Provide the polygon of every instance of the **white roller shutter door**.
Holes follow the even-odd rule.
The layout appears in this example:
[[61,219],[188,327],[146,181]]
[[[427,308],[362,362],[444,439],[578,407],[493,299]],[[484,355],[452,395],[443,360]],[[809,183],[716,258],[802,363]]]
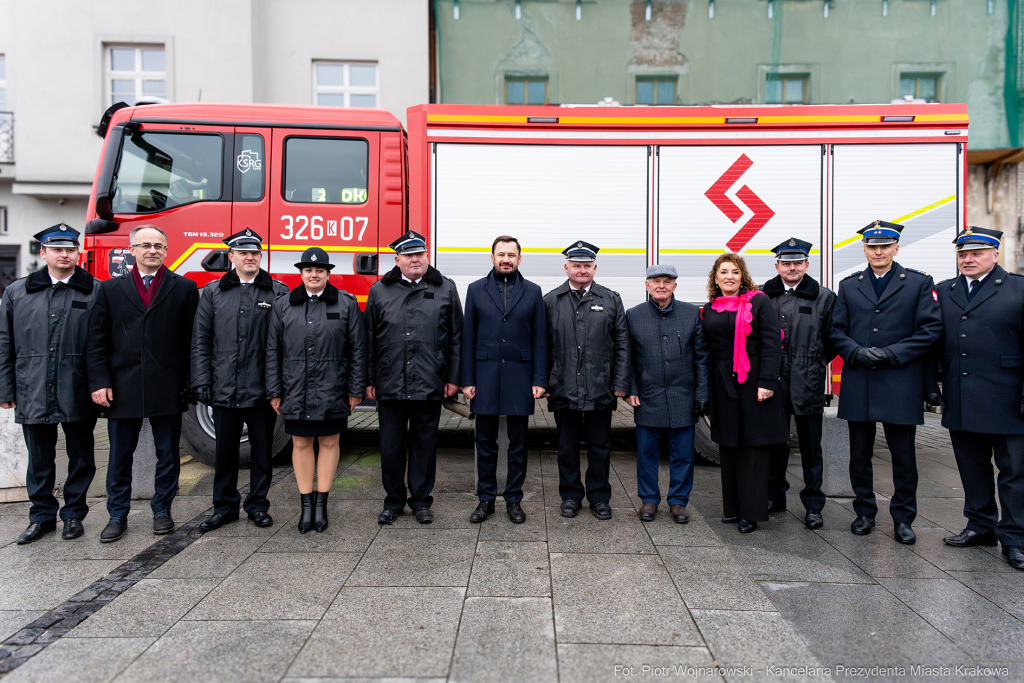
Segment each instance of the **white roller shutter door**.
[[596,281],[620,293],[627,308],[645,300],[644,277],[647,262],[648,210],[648,147],[642,146],[502,145],[438,143],[434,161],[435,204],[434,227],[435,263],[439,270],[456,282],[463,297],[469,283],[486,275],[490,269],[490,247],[494,238],[505,233],[519,239],[523,248],[522,274],[547,292],[565,281],[563,250],[574,240],[586,240],[600,248]]

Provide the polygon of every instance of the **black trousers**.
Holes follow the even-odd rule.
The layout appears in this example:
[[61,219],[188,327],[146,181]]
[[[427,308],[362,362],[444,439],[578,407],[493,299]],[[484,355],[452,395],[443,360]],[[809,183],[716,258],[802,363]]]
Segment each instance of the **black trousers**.
[[[806,510],[821,511],[827,499],[821,490],[823,474],[823,458],[821,444],[823,425],[823,414],[803,416],[799,415],[795,416],[803,472],[804,486],[800,494],[802,504]],[[786,496],[789,486],[786,476],[790,454],[789,443],[783,443],[769,447],[770,473],[769,477],[768,500],[774,502],[777,507],[786,509]]]
[[212,410],[216,440],[213,500],[215,512],[221,514],[233,514],[238,512],[241,499],[238,489],[238,481],[241,435],[244,427],[248,424],[248,440],[250,447],[249,481],[250,489],[244,504],[244,511],[250,515],[259,511],[265,512],[269,510],[267,495],[271,483],[272,473],[270,464],[273,438],[277,415],[267,403],[248,408],[229,408],[214,406]]
[[[558,446],[559,492],[562,501],[572,500],[581,501],[585,496],[592,507],[596,503],[609,503],[611,488],[609,481],[611,440],[610,430],[612,410],[578,411],[566,408],[554,411],[558,435]],[[585,489],[581,480],[580,463],[580,447],[581,439],[586,443],[588,461]]]
[[725,517],[737,517],[750,521],[765,521],[769,519],[768,510],[769,447],[732,447],[719,445],[723,499],[723,513]]
[[[53,522],[58,514],[59,503],[54,494],[56,478],[56,446],[58,438],[57,424],[23,424],[23,431],[29,457],[26,482],[30,503],[29,522]],[[86,500],[87,492],[96,472],[93,435],[96,419],[84,421],[60,423],[65,436],[68,459],[68,475],[65,481],[63,494],[64,504],[59,516],[62,521],[84,519],[89,510]]]
[[[916,494],[918,482],[915,449],[916,425],[907,425],[883,423],[883,429],[892,459],[894,494],[890,502],[890,513],[895,524],[912,524],[917,515]],[[849,426],[850,444],[850,459],[849,468],[852,487],[855,493],[854,508],[857,515],[874,518],[877,512],[873,483],[872,457],[876,431],[876,422],[850,422]]]
[[[1024,435],[995,435],[950,430],[950,435],[965,494],[964,515],[968,519],[967,528],[979,533],[995,532],[1003,546],[1024,546]],[[998,486],[999,510],[996,505],[996,489],[992,464],[993,456],[998,470]]]
[[[106,483],[108,498],[107,507],[110,517],[126,517],[130,510],[134,453],[138,444],[143,418],[123,418],[119,419],[108,419],[108,430],[110,450]],[[153,513],[164,511],[170,512],[173,500],[177,493],[180,470],[180,458],[179,447],[182,417],[180,413],[169,415],[148,417],[152,431],[157,461],[155,475],[155,493],[150,503]]]
[[[475,436],[478,480],[477,489],[478,499],[482,502],[490,502],[495,500],[498,494],[496,477],[498,446],[499,415],[477,415],[475,419]],[[505,490],[502,495],[506,503],[522,501],[523,495],[522,490],[527,470],[527,432],[529,416],[506,416],[509,442],[507,457],[507,474]]]
[[442,405],[440,400],[378,400],[378,415],[381,449],[382,480],[386,495],[384,505],[385,509],[404,509],[406,504],[413,510],[423,507],[431,507],[433,500],[431,494],[435,482],[436,468],[436,448],[440,414]]

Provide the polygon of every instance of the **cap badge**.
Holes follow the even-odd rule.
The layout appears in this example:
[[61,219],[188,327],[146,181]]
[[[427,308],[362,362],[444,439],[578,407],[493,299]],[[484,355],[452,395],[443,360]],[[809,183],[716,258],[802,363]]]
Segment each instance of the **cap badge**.
[[972,226],[968,226],[965,230],[963,234],[966,235],[972,235],[973,231]]
[[581,241],[577,243],[577,247],[580,248],[582,247],[582,243]]
[[251,231],[248,229],[247,229],[245,234],[247,235],[245,236],[251,237],[252,235]]
[[66,231],[67,229],[67,227],[63,224],[62,223],[59,227],[59,230],[62,231]]
[[879,229],[880,227],[880,221],[878,220],[877,219],[874,223],[874,227],[875,229]]
[[312,256],[311,254],[310,260],[315,262],[317,259],[317,257],[314,253]]
[[792,247],[797,245],[795,239],[791,238],[788,243],[788,245]]

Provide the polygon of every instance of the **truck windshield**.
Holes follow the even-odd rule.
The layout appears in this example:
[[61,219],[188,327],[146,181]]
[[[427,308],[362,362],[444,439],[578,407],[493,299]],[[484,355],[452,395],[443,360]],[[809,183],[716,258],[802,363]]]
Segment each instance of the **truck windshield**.
[[220,135],[163,133],[151,132],[135,134],[124,140],[115,181],[116,185],[112,205],[113,213],[124,214],[152,213],[200,201],[219,200],[221,192],[223,140]]

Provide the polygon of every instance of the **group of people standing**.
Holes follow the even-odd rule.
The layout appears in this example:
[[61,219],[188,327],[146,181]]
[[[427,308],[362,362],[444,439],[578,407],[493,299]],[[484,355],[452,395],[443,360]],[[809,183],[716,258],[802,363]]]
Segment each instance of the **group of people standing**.
[[[92,434],[99,411],[107,418],[111,445],[107,481],[109,519],[100,541],[115,542],[127,531],[133,457],[144,417],[152,426],[156,456],[153,533],[172,531],[171,504],[177,491],[181,416],[189,401],[211,406],[216,432],[214,512],[200,527],[209,531],[240,519],[239,506],[256,526],[272,526],[268,502],[273,436],[278,415],[293,443],[293,465],[300,498],[299,532],[328,528],[327,504],[349,415],[363,399],[377,400],[384,500],[378,522],[389,525],[408,508],[421,524],[431,523],[438,425],[443,400],[462,390],[475,414],[478,504],[469,521],[483,523],[501,495],[512,523],[527,521],[521,504],[527,467],[527,425],[537,399],[546,398],[557,423],[560,513],[574,518],[586,500],[594,517],[610,520],[611,416],[621,398],[634,408],[640,520],[653,521],[662,499],[657,479],[663,440],[669,449],[668,509],[674,522],[686,524],[693,477],[695,423],[707,415],[720,450],[724,521],[746,534],[787,506],[790,418],[795,418],[804,476],[804,524],[812,530],[823,526],[822,439],[827,364],[839,355],[844,363],[839,416],[849,422],[855,534],[870,534],[877,513],[871,465],[876,423],[881,421],[893,460],[895,492],[890,505],[896,541],[914,544],[917,476],[914,437],[926,402],[946,405],[942,423],[949,429],[965,489],[967,528],[945,543],[961,546],[1002,544],[1008,563],[1024,570],[1024,279],[996,265],[1001,232],[968,227],[956,240],[960,276],[935,287],[930,276],[894,262],[902,226],[876,221],[861,231],[868,268],[842,280],[837,296],[807,274],[812,244],[792,237],[775,248],[777,276],[758,289],[739,254],[721,254],[708,277],[708,301],[702,308],[674,298],[678,273],[672,265],[654,264],[646,270],[648,300],[626,311],[619,294],[596,283],[598,246],[578,240],[564,250],[566,282],[545,295],[519,271],[523,251],[514,236],[499,236],[491,246],[492,271],[469,286],[464,310],[454,283],[428,264],[426,238],[411,231],[392,243],[396,266],[371,287],[363,312],[353,295],[330,284],[330,255],[318,246],[306,250],[296,264],[302,283],[291,290],[262,270],[262,238],[249,228],[225,239],[232,269],[202,289],[164,267],[168,238],[155,226],[138,226],[129,236],[135,264],[127,276],[99,282],[78,266],[78,232],[62,223],[37,235],[45,268],[9,286],[0,305],[0,407],[15,408],[29,451],[30,524],[17,543],[30,543],[55,529],[58,512],[66,540],[82,535],[86,493],[95,472]],[[65,432],[69,462],[62,509],[53,494],[58,423]],[[239,439],[247,425],[250,447],[250,491],[243,502],[238,490]],[[498,418],[505,416],[509,440],[507,485],[497,490]],[[991,461],[1000,470],[998,517]],[[587,474],[580,473],[581,442],[587,448]]]

